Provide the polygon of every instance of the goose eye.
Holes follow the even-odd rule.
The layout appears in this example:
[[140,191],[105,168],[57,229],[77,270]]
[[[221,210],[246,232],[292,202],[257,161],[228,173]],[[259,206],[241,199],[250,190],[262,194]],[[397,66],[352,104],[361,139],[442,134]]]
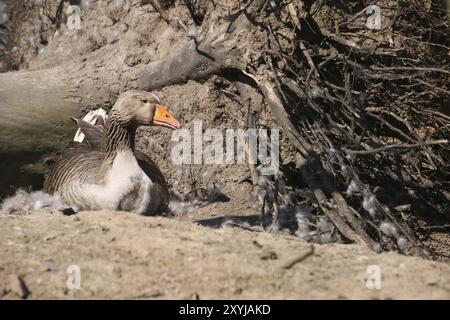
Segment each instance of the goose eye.
[[148,100],[144,99],[146,100],[142,100],[142,101],[144,104],[148,103]]

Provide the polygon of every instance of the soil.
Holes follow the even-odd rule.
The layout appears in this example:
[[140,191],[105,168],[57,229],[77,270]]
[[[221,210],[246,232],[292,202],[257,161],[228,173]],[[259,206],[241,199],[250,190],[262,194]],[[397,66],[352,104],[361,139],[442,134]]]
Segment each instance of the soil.
[[[450,299],[450,264],[390,253],[377,254],[363,246],[335,244],[315,245],[313,254],[287,268],[292,261],[303,256],[311,250],[310,245],[297,237],[259,232],[251,225],[256,218],[250,209],[244,217],[234,217],[236,224],[222,222],[230,218],[233,202],[209,205],[188,216],[172,218],[162,217],[146,217],[124,212],[84,212],[71,216],[41,211],[26,215],[0,215],[0,299],[15,299],[23,297],[30,299],[128,298],[135,299]],[[80,290],[67,288],[69,266],[79,266],[81,277]],[[371,268],[378,266],[381,272],[381,289],[368,289],[366,285]]]

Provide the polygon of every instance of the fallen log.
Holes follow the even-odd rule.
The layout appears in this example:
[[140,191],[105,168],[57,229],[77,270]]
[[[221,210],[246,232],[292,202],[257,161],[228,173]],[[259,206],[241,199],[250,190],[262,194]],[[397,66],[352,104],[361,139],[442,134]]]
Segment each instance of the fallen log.
[[[11,72],[0,74],[0,136],[0,153],[28,152],[61,150],[67,143],[66,137],[74,130],[70,122],[71,117],[80,115],[82,108],[97,107],[108,107],[113,104],[119,93],[127,89],[155,90],[171,85],[183,83],[189,80],[199,80],[206,79],[224,69],[234,67],[238,52],[219,47],[209,56],[201,54],[192,42],[188,47],[165,59],[134,67],[129,67],[120,59],[109,53],[98,55],[88,62],[73,63],[68,66],[43,70]],[[205,52],[213,49],[209,46],[204,46],[201,50]],[[115,59],[114,63],[104,63],[109,58]]]

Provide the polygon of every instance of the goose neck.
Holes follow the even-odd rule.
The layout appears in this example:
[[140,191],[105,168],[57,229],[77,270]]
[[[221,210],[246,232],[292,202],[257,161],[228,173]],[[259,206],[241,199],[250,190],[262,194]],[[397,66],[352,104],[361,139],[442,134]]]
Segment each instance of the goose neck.
[[106,130],[104,138],[104,147],[105,159],[113,160],[118,152],[125,151],[130,151],[134,152],[135,148],[135,134],[137,128],[128,122],[121,120],[119,117],[112,115],[108,120],[106,124]]

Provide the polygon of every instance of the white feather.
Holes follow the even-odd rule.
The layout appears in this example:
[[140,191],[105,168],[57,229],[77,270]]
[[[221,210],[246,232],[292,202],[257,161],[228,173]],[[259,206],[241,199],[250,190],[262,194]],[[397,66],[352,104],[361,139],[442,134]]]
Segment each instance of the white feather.
[[355,181],[353,180],[352,180],[347,189],[346,192],[349,195],[351,195],[356,192],[359,192],[359,189]]
[[[81,119],[93,125],[95,125],[97,120],[100,116],[104,118],[106,121],[107,115],[106,111],[102,108],[98,108],[100,109],[90,111]],[[81,129],[78,129],[74,137],[73,141],[81,143],[84,141],[85,136],[81,131]]]
[[38,210],[43,208],[52,210],[62,210],[70,207],[70,206],[61,201],[57,195],[53,196],[48,194],[41,191],[29,192],[24,191],[26,190],[19,189],[16,194],[10,197],[6,198],[3,202],[0,207],[0,214],[7,214],[15,212],[23,212],[28,213],[33,210]]
[[374,195],[373,195],[369,197],[364,197],[362,205],[365,210],[373,217],[376,215],[376,199]]
[[380,229],[385,235],[390,236],[396,236],[397,234],[397,230],[394,225],[386,221],[383,221],[380,225]]
[[407,239],[403,237],[399,237],[397,241],[397,244],[400,250],[403,250],[407,247],[409,243]]

